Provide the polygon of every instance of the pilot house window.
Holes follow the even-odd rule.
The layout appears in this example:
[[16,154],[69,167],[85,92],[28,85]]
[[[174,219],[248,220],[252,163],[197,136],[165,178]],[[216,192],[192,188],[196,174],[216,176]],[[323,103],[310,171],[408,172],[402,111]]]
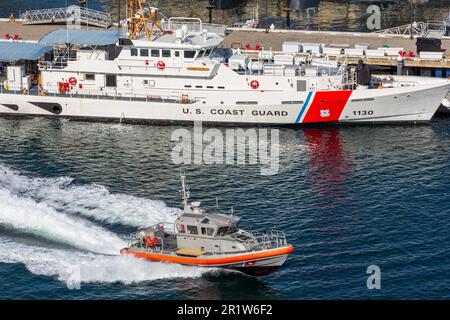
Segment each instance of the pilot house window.
[[225,236],[227,234],[228,228],[229,227],[220,227],[218,230],[217,235],[220,236]]
[[202,234],[202,235],[206,235],[211,236],[214,234],[214,229],[212,228],[207,227],[203,227],[201,228]]
[[136,48],[132,48],[130,51],[131,56],[138,56],[138,50]]
[[169,50],[162,50],[162,57],[166,58],[170,58],[171,56],[171,51]]
[[152,49],[151,52],[151,57],[159,57],[160,55],[160,50],[158,49]]
[[140,56],[147,57],[149,56],[149,50],[147,49],[140,49]]
[[197,235],[198,233],[198,231],[197,226],[195,226],[187,225],[187,232],[188,234],[192,234]]

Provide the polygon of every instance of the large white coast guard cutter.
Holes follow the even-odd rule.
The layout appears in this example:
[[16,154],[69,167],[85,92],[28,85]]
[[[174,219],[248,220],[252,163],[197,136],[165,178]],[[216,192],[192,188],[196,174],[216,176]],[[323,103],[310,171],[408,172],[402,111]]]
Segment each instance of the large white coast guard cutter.
[[0,58],[4,73],[0,94],[0,114],[23,116],[33,115],[99,120],[119,120],[176,122],[193,121],[239,124],[245,123],[286,125],[316,123],[426,122],[432,118],[450,89],[449,80],[404,76],[368,76],[363,82],[361,73],[344,65],[335,70],[307,65],[289,66],[277,65],[268,57],[261,55],[259,61],[252,61],[238,52],[229,57],[221,47],[223,39],[217,34],[204,30],[201,20],[189,18],[172,18],[165,22],[164,30],[156,20],[157,8],[147,8],[135,13],[128,22],[129,31],[125,37],[118,31],[57,30],[46,35],[37,43],[0,41]]

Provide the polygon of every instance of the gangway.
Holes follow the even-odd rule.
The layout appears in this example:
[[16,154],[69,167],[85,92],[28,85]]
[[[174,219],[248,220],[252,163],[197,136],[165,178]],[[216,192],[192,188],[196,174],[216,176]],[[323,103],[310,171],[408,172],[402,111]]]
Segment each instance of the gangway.
[[428,21],[426,22],[415,22],[412,24],[404,25],[376,31],[374,33],[380,34],[408,36],[412,35],[414,37],[437,38],[441,38],[446,35],[448,23],[447,21]]
[[95,10],[77,6],[71,6],[66,8],[57,8],[47,9],[29,10],[21,15],[22,22],[24,25],[47,24],[53,24],[64,23],[74,20],[84,24],[107,29],[112,25],[112,18],[110,14],[105,12]]

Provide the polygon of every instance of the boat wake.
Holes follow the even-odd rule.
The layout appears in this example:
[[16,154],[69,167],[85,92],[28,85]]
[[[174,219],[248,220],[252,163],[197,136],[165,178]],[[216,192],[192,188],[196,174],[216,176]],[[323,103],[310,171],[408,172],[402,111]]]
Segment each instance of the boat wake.
[[130,284],[169,278],[192,278],[201,277],[204,273],[209,272],[214,269],[205,269],[172,264],[170,265],[162,263],[145,261],[129,256],[106,256],[93,253],[41,247],[16,243],[4,238],[0,238],[0,263],[22,263],[32,274],[53,277],[68,284],[80,283],[117,283]]
[[110,193],[106,187],[97,184],[85,185],[75,185],[72,178],[67,177],[51,178],[29,177],[0,164],[0,188],[9,190],[14,193],[29,197],[39,202],[44,203],[50,207],[71,214],[84,216],[102,222],[112,224],[121,224],[140,228],[163,221],[170,222],[174,221],[181,212],[179,209],[167,207],[164,202],[142,198],[121,194],[116,194]]
[[136,226],[143,226],[161,219],[165,220],[177,214],[176,210],[166,207],[164,203],[122,195],[110,194],[106,188],[97,185],[81,186],[71,186],[72,178],[32,178],[0,165],[0,227],[18,232],[33,238],[42,238],[68,247],[57,247],[40,245],[26,241],[18,241],[8,238],[4,235],[0,237],[0,263],[23,263],[29,271],[37,275],[53,276],[62,281],[95,282],[121,282],[126,284],[167,278],[198,277],[215,269],[207,269],[145,261],[129,256],[122,256],[119,252],[127,244],[120,236],[85,218],[88,217],[110,223],[120,223]]

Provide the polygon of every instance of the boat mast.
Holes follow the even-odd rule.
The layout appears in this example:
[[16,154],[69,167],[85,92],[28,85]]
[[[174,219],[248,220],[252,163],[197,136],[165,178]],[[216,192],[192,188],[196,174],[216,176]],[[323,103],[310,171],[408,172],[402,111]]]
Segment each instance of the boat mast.
[[[158,28],[163,33],[162,25],[157,20],[158,12],[158,8],[152,7],[149,5],[148,0],[128,0],[129,16],[130,21],[128,26],[130,37],[130,39],[135,39],[140,32],[144,30],[148,39],[151,40],[154,28]],[[149,27],[149,23],[151,23],[150,29]]]

